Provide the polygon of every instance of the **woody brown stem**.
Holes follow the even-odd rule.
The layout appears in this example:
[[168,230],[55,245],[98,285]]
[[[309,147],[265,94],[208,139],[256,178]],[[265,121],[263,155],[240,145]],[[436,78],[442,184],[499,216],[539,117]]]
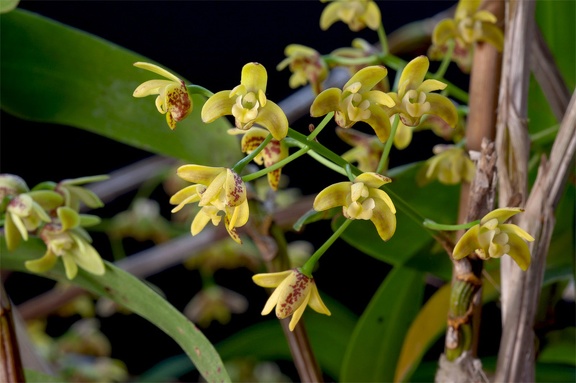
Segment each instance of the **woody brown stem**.
[[9,300],[2,284],[0,282],[0,382],[25,382],[25,379],[16,334],[10,301]]

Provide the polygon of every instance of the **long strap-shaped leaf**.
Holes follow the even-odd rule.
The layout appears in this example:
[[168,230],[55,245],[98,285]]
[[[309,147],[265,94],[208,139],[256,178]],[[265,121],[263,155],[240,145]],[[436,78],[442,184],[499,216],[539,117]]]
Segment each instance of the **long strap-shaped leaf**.
[[[134,67],[133,62],[151,60],[105,40],[33,13],[17,9],[0,16],[0,32],[2,37],[0,67],[0,105],[3,110],[24,119],[67,125],[89,131],[144,150],[206,165],[232,164],[241,157],[236,137],[229,136],[225,131],[232,126],[223,117],[210,124],[204,124],[200,117],[200,111],[205,99],[197,94],[193,96],[193,112],[172,131],[167,126],[165,117],[156,110],[153,96],[137,99],[132,96],[134,89],[140,84],[159,76]],[[198,82],[202,78],[192,78],[192,82]]]
[[[230,379],[220,357],[211,343],[196,326],[168,302],[144,283],[135,277],[110,263],[106,262],[106,273],[102,276],[96,276],[80,270],[76,278],[70,282],[100,296],[107,297],[137,314],[148,320],[175,340],[183,349],[205,379],[209,382],[229,382]],[[31,239],[12,252],[7,252],[4,237],[0,237],[1,268],[24,272],[28,272],[24,265],[25,261],[36,258],[42,255],[42,244],[37,240]],[[56,280],[66,280],[65,272],[60,262],[44,276]]]

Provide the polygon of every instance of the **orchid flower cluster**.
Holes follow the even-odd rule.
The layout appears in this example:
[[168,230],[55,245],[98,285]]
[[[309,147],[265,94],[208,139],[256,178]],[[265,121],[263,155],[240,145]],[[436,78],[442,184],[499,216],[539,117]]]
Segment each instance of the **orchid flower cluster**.
[[[399,150],[407,148],[418,131],[430,130],[448,142],[433,149],[434,156],[423,162],[416,178],[419,185],[435,182],[452,185],[471,181],[475,173],[475,165],[464,148],[467,95],[443,77],[452,60],[465,72],[469,71],[475,43],[486,42],[502,50],[503,36],[495,15],[480,9],[480,0],[460,0],[453,18],[441,21],[435,28],[428,56],[418,56],[407,62],[390,53],[379,7],[373,0],[322,0],[328,2],[319,19],[320,28],[325,31],[337,22],[344,22],[353,33],[368,28],[378,33],[379,47],[359,38],[353,40],[351,45],[324,55],[312,48],[301,44],[290,44],[284,51],[286,57],[277,64],[276,70],[290,69],[289,87],[294,88],[310,84],[315,96],[309,110],[310,117],[324,119],[306,135],[292,129],[282,108],[267,97],[268,71],[261,63],[249,62],[241,69],[239,85],[215,93],[186,81],[160,66],[145,62],[133,63],[137,67],[162,77],[144,82],[134,90],[133,97],[140,98],[154,95],[156,110],[164,115],[171,130],[190,115],[194,107],[201,107],[201,120],[207,125],[221,118],[228,118],[234,123],[228,134],[241,136],[238,148],[247,156],[234,165],[209,166],[198,164],[184,164],[177,169],[177,176],[188,184],[170,197],[174,214],[193,204],[198,208],[190,225],[191,235],[198,235],[210,223],[214,226],[223,225],[231,239],[238,244],[243,244],[243,229],[252,218],[255,198],[249,183],[265,177],[272,193],[280,193],[283,167],[307,154],[346,179],[328,186],[316,194],[312,210],[300,220],[304,225],[328,217],[344,217],[343,221],[330,238],[301,265],[254,275],[252,280],[261,287],[275,288],[264,307],[263,316],[275,310],[277,318],[290,318],[289,329],[294,330],[307,305],[320,314],[331,315],[321,298],[313,274],[318,261],[354,220],[370,221],[381,241],[388,241],[396,232],[396,206],[410,206],[393,192],[393,179],[386,175],[392,145]],[[99,223],[98,217],[80,213],[80,203],[92,208],[102,207],[102,201],[83,184],[104,180],[104,176],[88,177],[54,183],[43,183],[31,189],[17,175],[0,175],[0,212],[2,216],[7,248],[13,250],[31,235],[38,235],[46,245],[44,257],[26,262],[27,269],[39,273],[49,271],[61,257],[68,279],[74,279],[79,268],[96,275],[103,275],[106,269],[85,228]],[[522,210],[518,208],[501,208],[488,214],[469,229],[455,246],[452,258],[457,260],[473,254],[484,260],[510,255],[524,271],[530,266],[530,251],[526,242],[534,239],[518,226],[504,222]],[[338,155],[316,139],[333,119],[336,135],[353,148]],[[215,318],[225,322],[222,305],[229,293],[213,285],[209,293],[194,298],[213,308]],[[324,83],[334,67],[346,67],[351,77],[341,88],[324,88]],[[441,60],[438,71],[430,73],[430,60]],[[194,105],[193,95],[207,97],[202,106]],[[132,230],[131,218],[125,214],[123,230]],[[252,173],[247,166],[252,161],[262,168]],[[388,77],[391,70],[396,74],[393,80]],[[201,318],[198,313],[189,313],[192,317]]]
[[[232,89],[211,93],[201,109],[201,120],[207,124],[228,115],[235,125],[228,134],[241,135],[240,150],[248,155],[232,167],[214,167],[192,164],[180,166],[176,175],[191,184],[171,196],[170,203],[176,205],[172,211],[177,212],[189,204],[197,204],[200,209],[191,222],[191,234],[198,235],[210,221],[215,227],[222,222],[231,238],[242,244],[240,229],[250,220],[250,210],[248,182],[266,176],[273,192],[279,190],[282,167],[306,153],[349,179],[326,187],[317,194],[313,206],[315,212],[340,210],[345,222],[300,268],[253,275],[254,282],[262,287],[275,288],[261,314],[266,315],[274,309],[279,319],[293,316],[288,327],[293,330],[307,305],[319,313],[330,315],[330,311],[322,301],[312,274],[317,261],[353,220],[371,220],[381,240],[387,241],[394,235],[397,223],[395,202],[382,187],[393,181],[385,175],[391,144],[400,150],[409,146],[414,132],[429,129],[448,141],[457,140],[454,144],[434,148],[435,156],[425,162],[417,178],[420,184],[436,181],[447,184],[471,182],[476,168],[463,148],[463,131],[466,109],[448,96],[467,101],[458,89],[442,78],[448,64],[453,59],[466,71],[475,42],[484,41],[502,49],[502,32],[496,25],[496,17],[487,11],[479,10],[480,0],[460,0],[454,19],[440,21],[434,32],[430,58],[443,60],[437,73],[430,73],[429,56],[419,56],[406,63],[389,53],[379,8],[373,0],[337,0],[329,2],[320,18],[320,27],[325,30],[338,21],[346,23],[353,32],[367,27],[378,32],[381,48],[377,49],[362,39],[354,40],[351,48],[341,48],[326,56],[302,44],[292,44],[285,48],[286,58],[277,65],[277,70],[288,68],[292,73],[288,84],[293,88],[309,84],[316,96],[310,108],[310,117],[325,117],[307,137],[293,130],[281,108],[266,97],[268,74],[266,68],[257,62],[249,62],[241,69],[240,83]],[[521,210],[509,207],[490,213],[464,235],[454,251],[454,258],[459,259],[475,252],[483,260],[509,254],[525,271],[530,261],[529,250],[524,240],[533,240],[529,234],[514,225],[502,223]],[[133,92],[135,97],[157,95],[156,106],[159,112],[165,114],[170,128],[190,114],[193,107],[192,96],[196,88],[155,64],[138,62],[133,65],[160,75],[166,79],[146,81]],[[316,137],[333,118],[337,127],[335,133],[354,148],[340,156],[316,141]],[[342,88],[323,89],[323,83],[332,68],[345,65],[352,75]],[[244,172],[246,164],[252,160],[265,168],[252,173]],[[389,67],[397,71],[392,90],[388,79]],[[364,133],[352,127],[368,125],[374,134]],[[296,146],[301,149],[289,155],[290,146]]]
[[32,234],[40,237],[46,246],[46,251],[43,257],[27,261],[24,266],[32,272],[41,273],[50,271],[61,258],[68,279],[75,279],[79,267],[92,274],[103,275],[105,271],[104,263],[99,253],[91,244],[92,240],[85,228],[97,225],[100,221],[98,216],[78,213],[82,203],[91,208],[103,207],[103,203],[96,194],[82,185],[103,180],[108,176],[95,176],[64,180],[58,183],[44,182],[31,189],[21,177],[11,174],[0,174],[0,213],[4,217],[3,223],[6,245],[9,251],[15,250],[22,240],[27,241]]

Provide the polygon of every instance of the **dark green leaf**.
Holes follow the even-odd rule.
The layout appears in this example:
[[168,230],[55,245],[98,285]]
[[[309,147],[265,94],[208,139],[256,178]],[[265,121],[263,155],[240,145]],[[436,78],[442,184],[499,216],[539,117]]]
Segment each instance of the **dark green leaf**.
[[420,309],[424,288],[424,273],[409,268],[395,267],[386,278],[363,313],[354,330],[342,366],[340,380],[344,382],[389,382],[393,380],[396,366],[406,333],[412,321]]
[[2,109],[21,118],[76,127],[84,129],[141,149],[182,159],[196,164],[211,165],[233,164],[241,155],[236,137],[229,136],[225,131],[231,125],[223,118],[207,125],[200,120],[200,110],[205,100],[201,96],[194,95],[194,112],[173,131],[167,126],[164,115],[159,114],[154,104],[155,96],[137,99],[132,96],[134,89],[145,81],[158,78],[156,74],[136,68],[131,64],[137,61],[152,61],[142,56],[94,36],[32,13],[18,9],[0,16],[0,31],[2,36],[0,69],[1,79],[1,97],[0,102]]

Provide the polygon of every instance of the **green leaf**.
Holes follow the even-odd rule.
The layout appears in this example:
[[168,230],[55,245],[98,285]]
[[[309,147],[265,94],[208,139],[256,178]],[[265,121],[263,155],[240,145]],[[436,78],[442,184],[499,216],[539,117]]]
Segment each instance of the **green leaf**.
[[[175,340],[183,349],[205,379],[209,382],[231,381],[218,354],[213,346],[197,327],[167,301],[140,280],[110,263],[106,262],[106,272],[103,276],[91,275],[80,268],[75,279],[71,281],[67,281],[62,263],[58,262],[55,267],[43,275],[52,279],[72,283],[93,293],[110,299],[148,320]],[[4,237],[0,237],[0,252],[2,256],[2,268],[22,272],[29,272],[24,265],[25,261],[41,257],[45,249],[40,240],[32,239],[22,244],[15,251],[10,252],[6,249]]]
[[194,106],[192,114],[171,131],[166,123],[165,116],[158,113],[154,104],[155,96],[136,99],[131,94],[140,83],[159,77],[153,73],[136,68],[132,64],[137,61],[152,61],[142,56],[94,36],[35,14],[18,9],[0,16],[0,31],[2,35],[0,73],[2,80],[0,86],[0,104],[3,110],[24,119],[72,126],[80,128],[144,150],[178,158],[195,164],[212,165],[233,164],[241,155],[237,138],[225,133],[230,126],[226,119],[222,118],[210,124],[204,124],[200,117],[200,111],[205,99],[197,95],[193,96]]
[[[341,237],[351,245],[370,256],[395,266],[403,265],[432,273],[445,280],[450,280],[452,264],[445,252],[434,246],[434,241],[426,230],[412,219],[396,204],[397,210],[397,225],[396,232],[390,240],[385,242],[379,237],[371,221],[354,220]],[[422,163],[416,163],[402,168],[399,172],[392,173],[393,182],[386,186],[386,191],[392,191],[395,195],[400,196],[415,210],[425,217],[439,223],[448,224],[456,224],[459,193],[459,187],[443,185],[437,182],[433,182],[424,187],[417,187],[415,176]],[[341,221],[337,220],[332,227],[340,227]],[[391,197],[394,202],[394,197],[391,193]]]
[[346,352],[341,371],[340,380],[344,382],[388,382],[392,381],[400,352],[408,327],[420,309],[424,288],[424,273],[409,268],[395,267],[386,278],[370,302],[357,324]]
[[569,327],[564,329],[550,332],[551,333],[546,334],[546,341],[543,348],[540,353],[538,358],[538,362],[543,363],[564,364],[572,366],[576,366],[576,327]]

